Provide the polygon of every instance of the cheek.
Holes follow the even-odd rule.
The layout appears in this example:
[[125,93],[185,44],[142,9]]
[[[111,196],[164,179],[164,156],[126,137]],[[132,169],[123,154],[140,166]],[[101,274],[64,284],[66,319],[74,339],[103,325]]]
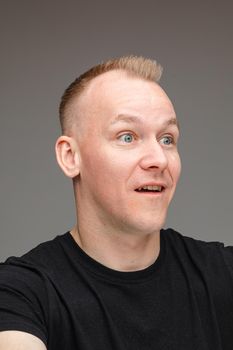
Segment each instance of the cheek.
[[114,154],[109,154],[97,147],[97,149],[92,149],[89,153],[87,149],[83,154],[81,164],[82,162],[80,173],[82,177],[83,174],[83,179],[88,178],[92,182],[94,182],[99,185],[100,183],[105,187],[115,184],[119,181],[126,168],[126,162],[122,162],[124,161],[118,157],[114,156]]
[[169,163],[170,174],[173,179],[174,182],[176,183],[179,179],[181,171],[181,162],[180,157],[178,153],[174,153],[176,154],[172,154],[170,158]]

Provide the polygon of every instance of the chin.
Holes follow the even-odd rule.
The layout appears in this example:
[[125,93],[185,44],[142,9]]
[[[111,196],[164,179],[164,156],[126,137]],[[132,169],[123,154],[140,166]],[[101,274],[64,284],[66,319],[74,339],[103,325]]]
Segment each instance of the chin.
[[135,210],[123,216],[121,215],[118,216],[117,220],[113,220],[115,229],[120,230],[123,232],[135,235],[146,235],[156,233],[160,231],[163,227],[166,219],[167,210],[150,211],[141,209],[142,210]]
[[164,220],[161,220],[161,217],[157,219],[156,221],[154,217],[153,220],[148,221],[150,220],[145,221],[145,219],[137,222],[138,223],[134,222],[131,226],[131,232],[135,233],[133,234],[137,233],[140,235],[146,235],[156,233],[160,231],[163,227],[165,222],[165,217]]
[[156,216],[155,216],[150,220],[146,220],[148,221],[143,220],[140,225],[140,230],[141,228],[142,233],[147,234],[156,233],[160,231],[163,227],[165,222],[165,216],[160,216],[156,218]]

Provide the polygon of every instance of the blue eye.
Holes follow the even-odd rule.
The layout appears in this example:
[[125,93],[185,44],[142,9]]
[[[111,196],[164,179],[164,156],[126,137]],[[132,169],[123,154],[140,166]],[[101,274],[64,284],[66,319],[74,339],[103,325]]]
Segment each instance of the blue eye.
[[173,138],[169,136],[166,136],[162,138],[161,141],[164,145],[169,145],[174,143],[174,142]]
[[128,133],[124,134],[119,137],[120,140],[126,143],[131,143],[133,140],[134,139],[132,134]]

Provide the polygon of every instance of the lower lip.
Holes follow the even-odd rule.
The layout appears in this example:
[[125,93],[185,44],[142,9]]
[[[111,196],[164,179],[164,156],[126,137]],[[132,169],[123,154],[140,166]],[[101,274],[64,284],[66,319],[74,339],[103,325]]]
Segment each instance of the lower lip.
[[135,191],[135,192],[141,195],[152,196],[160,196],[165,192],[164,188],[161,192],[151,192],[147,191],[149,192],[144,192],[142,191],[143,192]]

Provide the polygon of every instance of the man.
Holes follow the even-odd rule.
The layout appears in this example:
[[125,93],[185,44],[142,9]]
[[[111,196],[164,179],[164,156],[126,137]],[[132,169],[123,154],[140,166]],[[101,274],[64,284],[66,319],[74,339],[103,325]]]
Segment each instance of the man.
[[0,350],[28,349],[41,350],[70,349],[89,350],[100,349],[181,350],[232,349],[233,343],[233,255],[232,248],[225,248],[221,243],[204,243],[181,235],[173,230],[162,230],[169,204],[174,194],[181,168],[177,146],[179,135],[179,127],[172,103],[158,83],[162,69],[156,62],[140,57],[129,56],[109,61],[93,68],[75,80],[65,92],[60,105],[60,115],[62,135],[56,142],[57,160],[64,173],[73,180],[77,218],[77,224],[73,229],[49,242],[42,244],[20,258],[9,258],[0,271]]

